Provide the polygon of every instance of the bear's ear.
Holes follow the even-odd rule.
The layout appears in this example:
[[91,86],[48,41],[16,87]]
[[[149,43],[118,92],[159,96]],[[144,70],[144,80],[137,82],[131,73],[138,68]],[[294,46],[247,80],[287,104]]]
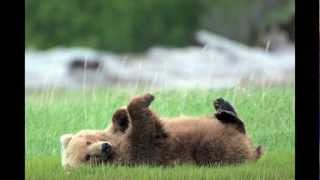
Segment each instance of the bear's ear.
[[65,149],[69,143],[73,136],[73,134],[65,134],[60,137],[60,142],[63,148]]
[[124,133],[127,129],[129,125],[129,119],[128,114],[126,108],[121,108],[119,109],[114,113],[112,118],[113,128],[114,132],[120,132]]

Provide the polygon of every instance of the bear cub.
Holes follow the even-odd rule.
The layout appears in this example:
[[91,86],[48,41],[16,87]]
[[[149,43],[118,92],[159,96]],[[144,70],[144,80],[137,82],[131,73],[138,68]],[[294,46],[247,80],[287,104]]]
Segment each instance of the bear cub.
[[144,95],[133,98],[127,106],[119,109],[113,114],[111,126],[104,130],[84,130],[74,134],[66,134],[60,137],[62,148],[62,166],[66,168],[73,167],[77,167],[84,164],[94,165],[101,164],[114,164],[137,165],[141,164],[160,165],[193,164],[200,165],[233,164],[258,160],[262,154],[261,146],[255,148],[252,144],[250,139],[246,134],[244,123],[240,119],[235,110],[230,103],[221,98],[214,101],[213,105],[216,111],[213,117],[188,117],[160,118],[149,107],[155,97],[149,93]]

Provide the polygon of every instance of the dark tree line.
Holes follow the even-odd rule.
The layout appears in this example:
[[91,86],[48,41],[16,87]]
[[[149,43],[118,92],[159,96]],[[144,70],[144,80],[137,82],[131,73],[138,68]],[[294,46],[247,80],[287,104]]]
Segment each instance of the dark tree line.
[[63,1],[57,0],[26,0],[26,31],[26,46],[32,48],[45,49],[57,46],[79,46],[119,52],[137,52],[142,51],[153,45],[178,46],[184,46],[192,43],[193,35],[196,30],[201,29],[207,29],[227,36],[231,38],[245,42],[249,41],[252,34],[250,29],[254,28],[258,29],[273,22],[276,22],[292,14],[290,8],[294,2],[287,0],[278,0],[283,3],[275,3],[274,12],[267,9],[270,14],[278,13],[278,16],[272,17],[265,13],[261,15],[260,9],[267,6],[261,4],[267,0],[243,0],[239,1],[229,0],[216,0],[212,1],[208,0],[94,0],[96,1],[72,0]]

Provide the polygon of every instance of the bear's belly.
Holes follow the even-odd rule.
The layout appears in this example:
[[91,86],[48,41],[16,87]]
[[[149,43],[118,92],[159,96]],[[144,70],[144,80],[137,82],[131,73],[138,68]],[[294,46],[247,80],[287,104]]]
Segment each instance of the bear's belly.
[[167,132],[169,134],[169,138],[167,143],[170,147],[168,148],[170,152],[171,159],[169,159],[169,164],[192,164],[196,163],[196,159],[197,155],[195,154],[200,144],[206,136],[211,136],[217,133],[214,133],[220,131],[225,127],[220,122],[212,118],[200,118],[184,117],[180,118],[170,119],[163,121],[164,128]]
[[234,128],[221,123],[215,119],[205,118],[198,119],[185,119],[177,121],[172,121],[168,120],[164,122],[164,126],[169,135],[170,138],[168,143],[170,151],[171,159],[170,164],[207,164],[218,163],[226,161],[236,161],[248,158],[251,148],[248,142],[248,138],[234,129]]

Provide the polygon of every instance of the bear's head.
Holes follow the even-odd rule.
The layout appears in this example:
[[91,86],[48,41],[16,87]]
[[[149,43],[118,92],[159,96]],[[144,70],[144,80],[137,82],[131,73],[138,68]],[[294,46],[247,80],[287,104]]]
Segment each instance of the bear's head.
[[120,144],[123,136],[126,132],[129,127],[129,121],[128,114],[126,108],[120,108],[114,113],[111,126],[104,130],[83,130],[75,134],[65,134],[60,137],[62,161],[62,165],[65,169],[68,168],[78,167],[78,166],[87,164],[90,165],[97,165],[114,161],[117,158]]

